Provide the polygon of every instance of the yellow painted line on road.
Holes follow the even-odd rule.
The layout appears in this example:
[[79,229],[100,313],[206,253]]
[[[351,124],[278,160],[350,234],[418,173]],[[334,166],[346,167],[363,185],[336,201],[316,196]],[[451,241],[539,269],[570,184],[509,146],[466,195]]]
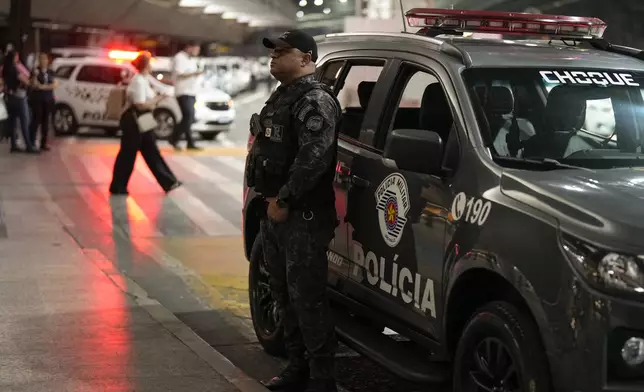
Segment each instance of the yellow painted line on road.
[[[244,255],[242,236],[221,236],[219,237],[193,237],[183,238],[175,237],[162,239],[159,245],[165,253],[182,262],[184,266],[196,272],[206,284],[208,292],[201,295],[207,297],[211,306],[217,309],[225,310],[239,317],[250,318],[248,290],[248,263]],[[203,290],[200,283],[193,281],[192,288],[199,292]]]

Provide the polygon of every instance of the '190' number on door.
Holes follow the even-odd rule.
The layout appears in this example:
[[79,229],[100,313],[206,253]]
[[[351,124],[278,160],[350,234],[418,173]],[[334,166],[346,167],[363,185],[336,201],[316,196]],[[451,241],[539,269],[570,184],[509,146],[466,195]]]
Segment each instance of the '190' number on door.
[[452,205],[452,215],[455,221],[463,220],[465,222],[478,225],[483,225],[489,216],[492,206],[490,201],[485,201],[481,199],[472,197],[468,197],[465,193],[462,192],[457,194]]

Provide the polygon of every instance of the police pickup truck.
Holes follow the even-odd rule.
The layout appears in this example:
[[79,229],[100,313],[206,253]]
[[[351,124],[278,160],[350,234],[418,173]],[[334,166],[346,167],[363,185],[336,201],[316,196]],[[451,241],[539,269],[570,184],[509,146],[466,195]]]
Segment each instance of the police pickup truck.
[[[338,336],[348,345],[403,378],[426,383],[452,382],[454,391],[578,392],[644,390],[644,52],[611,44],[602,38],[606,25],[600,19],[572,17],[454,10],[414,9],[405,13],[409,26],[419,30],[413,33],[364,33],[327,35],[318,39],[320,54],[317,77],[335,90],[343,107],[335,185],[337,215],[340,222],[328,251],[328,294],[334,309]],[[244,194],[243,229],[245,249],[250,265],[249,289],[251,312],[257,337],[268,353],[283,354],[280,325],[268,289],[258,230],[258,198],[247,187]],[[381,333],[386,326],[399,336]]]

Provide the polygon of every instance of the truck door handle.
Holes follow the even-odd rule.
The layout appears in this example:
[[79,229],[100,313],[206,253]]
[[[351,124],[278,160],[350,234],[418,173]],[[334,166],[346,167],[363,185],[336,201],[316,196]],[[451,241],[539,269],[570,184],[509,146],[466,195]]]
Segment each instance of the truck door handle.
[[351,175],[351,184],[357,187],[364,188],[369,187],[370,183],[369,181],[365,179],[355,175]]

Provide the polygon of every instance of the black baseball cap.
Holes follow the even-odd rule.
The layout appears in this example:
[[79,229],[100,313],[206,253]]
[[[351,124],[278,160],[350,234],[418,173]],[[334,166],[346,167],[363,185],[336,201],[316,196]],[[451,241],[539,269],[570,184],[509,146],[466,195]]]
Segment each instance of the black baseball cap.
[[318,54],[316,42],[312,36],[300,30],[291,30],[284,33],[280,36],[276,38],[269,38],[267,37],[263,39],[263,44],[266,48],[273,49],[280,47],[292,47],[297,49],[304,53],[310,53],[312,57],[313,62],[317,61]]

